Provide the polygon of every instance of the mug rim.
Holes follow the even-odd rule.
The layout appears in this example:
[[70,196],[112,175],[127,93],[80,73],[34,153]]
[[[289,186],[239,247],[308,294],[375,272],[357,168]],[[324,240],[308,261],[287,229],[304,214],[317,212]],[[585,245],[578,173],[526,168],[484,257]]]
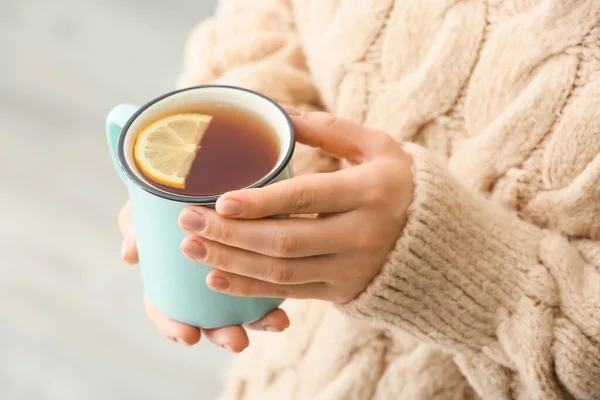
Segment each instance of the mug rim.
[[151,100],[142,106],[131,116],[123,127],[120,133],[118,143],[118,157],[119,165],[129,179],[139,187],[149,193],[165,199],[178,202],[202,205],[214,205],[220,196],[224,194],[201,196],[189,196],[170,193],[161,190],[154,187],[139,177],[134,172],[127,162],[124,149],[125,139],[130,128],[134,121],[145,111],[153,105],[167,98],[187,91],[210,88],[215,88],[242,91],[262,98],[275,106],[287,121],[290,137],[290,144],[285,155],[272,171],[253,184],[237,190],[242,190],[262,187],[267,185],[283,172],[289,164],[295,148],[295,134],[292,122],[288,115],[280,105],[270,98],[258,92],[240,87],[227,85],[198,85],[172,91]]

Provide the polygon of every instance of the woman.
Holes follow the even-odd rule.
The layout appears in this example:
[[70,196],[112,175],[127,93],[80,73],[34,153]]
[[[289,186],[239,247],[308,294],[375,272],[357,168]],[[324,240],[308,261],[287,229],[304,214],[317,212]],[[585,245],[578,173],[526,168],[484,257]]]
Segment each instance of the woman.
[[[233,399],[600,399],[600,3],[596,0],[370,0],[223,0],[215,17],[199,26],[190,40],[180,86],[215,83],[245,86],[287,105],[300,142],[295,161],[299,177],[262,189],[229,193],[221,198],[215,211],[193,207],[182,212],[179,224],[191,234],[181,246],[187,256],[217,268],[206,280],[212,289],[239,296],[282,296],[295,299],[250,327],[233,327],[203,332],[214,343],[239,353],[249,345],[246,328],[285,332],[250,336],[252,345],[236,361],[226,398]],[[200,340],[201,330],[169,320],[147,302],[147,312],[165,336],[190,345]],[[126,262],[138,261],[128,206],[120,215]],[[319,218],[284,220],[259,219],[280,213],[320,214]],[[331,114],[307,112],[326,109]]]

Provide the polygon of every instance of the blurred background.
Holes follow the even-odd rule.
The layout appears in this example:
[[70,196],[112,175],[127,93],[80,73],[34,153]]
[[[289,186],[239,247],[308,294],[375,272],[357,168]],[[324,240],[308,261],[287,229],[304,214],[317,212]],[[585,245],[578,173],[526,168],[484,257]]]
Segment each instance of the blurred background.
[[120,261],[120,239],[116,223],[117,213],[127,196],[112,167],[104,134],[104,117],[112,105],[124,102],[140,104],[173,88],[180,67],[183,45],[192,27],[213,12],[215,0],[0,0],[0,245],[0,399],[88,400],[103,399],[212,399],[217,396],[228,357],[224,351],[203,343],[191,350],[162,338],[144,315],[139,274],[136,267],[128,267]]

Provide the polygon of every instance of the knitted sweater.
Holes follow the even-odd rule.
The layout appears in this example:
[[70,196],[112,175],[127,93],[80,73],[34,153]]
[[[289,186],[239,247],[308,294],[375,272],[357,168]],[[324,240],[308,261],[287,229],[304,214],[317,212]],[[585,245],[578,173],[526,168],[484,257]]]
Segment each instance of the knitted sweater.
[[[286,333],[256,333],[247,352],[237,357],[225,395],[227,399],[351,400],[374,399],[600,399],[600,0],[231,0],[222,2],[215,17],[199,25],[190,39],[180,86],[213,83],[237,85],[257,90],[280,102],[307,109],[322,109],[386,132],[405,143],[414,160],[415,195],[406,226],[377,278],[354,301],[337,307],[320,301],[286,301],[292,324]],[[316,150],[299,146],[296,156],[297,173],[335,170],[339,163]]]

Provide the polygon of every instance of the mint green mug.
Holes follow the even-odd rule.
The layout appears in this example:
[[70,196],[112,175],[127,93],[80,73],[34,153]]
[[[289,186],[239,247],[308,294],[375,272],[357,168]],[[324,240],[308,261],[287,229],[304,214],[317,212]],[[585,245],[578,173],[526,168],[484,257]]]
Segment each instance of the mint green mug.
[[178,226],[178,218],[181,211],[189,205],[214,206],[218,196],[186,196],[169,193],[152,186],[140,172],[133,161],[133,146],[136,133],[144,126],[164,116],[193,108],[194,104],[210,103],[225,104],[251,112],[271,126],[278,136],[280,147],[279,158],[274,168],[263,178],[249,187],[261,187],[291,177],[291,159],[295,142],[292,124],[284,110],[271,100],[257,93],[237,87],[212,85],[196,87],[175,91],[154,99],[142,107],[126,104],[116,106],[109,112],[106,122],[106,131],[113,161],[121,178],[127,187],[131,203],[143,285],[150,300],[161,312],[173,319],[190,325],[205,328],[215,328],[233,325],[239,325],[258,320],[281,304],[281,299],[235,297],[212,291],[205,284],[207,274],[211,271],[210,267],[187,259],[180,250],[181,243],[187,234]]

